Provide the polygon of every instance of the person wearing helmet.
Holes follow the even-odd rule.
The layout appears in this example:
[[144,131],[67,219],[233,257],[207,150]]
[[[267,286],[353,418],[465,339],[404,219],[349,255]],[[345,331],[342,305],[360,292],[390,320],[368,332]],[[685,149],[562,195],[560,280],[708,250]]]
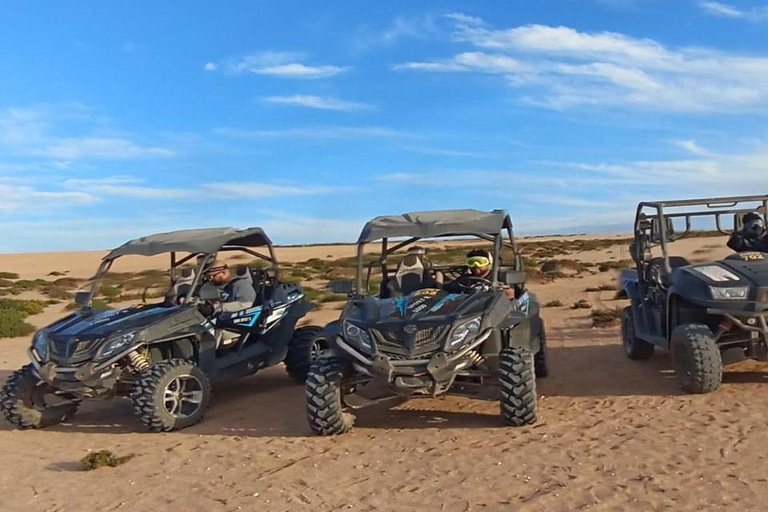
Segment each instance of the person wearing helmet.
[[[482,250],[472,250],[467,255],[466,265],[467,271],[454,280],[445,284],[442,289],[451,293],[468,293],[474,290],[485,290],[490,289],[491,276],[493,265],[493,256],[490,251]],[[514,290],[505,286],[502,290],[509,298],[514,298]]]
[[727,243],[728,247],[737,252],[757,251],[758,252],[768,252],[768,234],[766,228],[765,219],[755,212],[751,212],[744,215],[742,229],[733,232]]

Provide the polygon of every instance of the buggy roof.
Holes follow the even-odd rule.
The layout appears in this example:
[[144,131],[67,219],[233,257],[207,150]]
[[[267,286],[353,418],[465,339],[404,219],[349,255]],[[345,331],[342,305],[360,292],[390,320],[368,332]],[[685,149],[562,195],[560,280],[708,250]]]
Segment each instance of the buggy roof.
[[111,251],[104,259],[108,260],[127,255],[137,255],[150,256],[163,253],[176,252],[201,253],[208,254],[214,253],[226,245],[248,247],[271,246],[270,240],[261,228],[255,227],[240,229],[229,227],[217,228],[191,229],[151,235],[132,240]]
[[401,237],[423,238],[445,236],[476,235],[495,235],[505,228],[512,230],[512,224],[508,213],[504,210],[495,210],[491,212],[487,212],[471,209],[458,209],[414,212],[396,215],[379,216],[366,223],[357,243],[365,243],[384,238]]

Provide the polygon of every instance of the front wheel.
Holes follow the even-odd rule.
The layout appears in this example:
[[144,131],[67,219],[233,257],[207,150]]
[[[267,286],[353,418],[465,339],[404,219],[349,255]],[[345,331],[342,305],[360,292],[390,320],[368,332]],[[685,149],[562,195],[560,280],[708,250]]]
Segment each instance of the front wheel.
[[708,393],[716,390],[722,381],[722,358],[711,331],[706,325],[694,324],[677,326],[671,334],[671,353],[680,387],[687,392],[699,394]]
[[352,428],[355,416],[343,410],[341,391],[342,371],[341,361],[329,358],[320,358],[312,363],[306,381],[306,403],[308,424],[314,433],[321,435],[336,435],[349,432]]
[[504,421],[513,426],[521,426],[535,423],[537,418],[537,403],[535,379],[534,357],[529,349],[509,347],[501,350],[499,357],[499,383],[501,415]]
[[131,393],[134,416],[151,431],[171,431],[186,428],[200,421],[210,401],[211,393],[209,381],[203,371],[191,361],[180,359],[173,359],[155,364],[145,371],[135,383]]
[[316,326],[305,326],[295,330],[292,338],[289,343],[288,352],[284,361],[287,372],[291,378],[300,383],[305,382],[312,362],[318,358],[325,347],[320,344],[324,341],[324,338],[318,336],[323,328]]
[[26,365],[12,374],[7,380],[0,393],[0,407],[6,419],[12,424],[23,429],[37,429],[61,423],[76,413],[80,401],[74,396],[63,396],[55,394],[55,389],[38,378],[34,373],[32,365]]

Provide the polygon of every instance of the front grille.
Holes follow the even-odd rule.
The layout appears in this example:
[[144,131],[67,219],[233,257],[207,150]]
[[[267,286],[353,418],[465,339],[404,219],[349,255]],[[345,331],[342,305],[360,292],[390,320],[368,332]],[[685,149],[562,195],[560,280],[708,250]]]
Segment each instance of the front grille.
[[422,354],[435,351],[441,347],[442,341],[451,326],[438,326],[418,330],[410,334],[402,331],[392,331],[372,329],[378,348],[382,353],[404,356],[409,356]]
[[92,351],[96,344],[98,344],[98,340],[83,340],[79,341],[68,339],[63,340],[49,340],[49,346],[51,359],[58,363],[72,366],[84,362],[91,359]]

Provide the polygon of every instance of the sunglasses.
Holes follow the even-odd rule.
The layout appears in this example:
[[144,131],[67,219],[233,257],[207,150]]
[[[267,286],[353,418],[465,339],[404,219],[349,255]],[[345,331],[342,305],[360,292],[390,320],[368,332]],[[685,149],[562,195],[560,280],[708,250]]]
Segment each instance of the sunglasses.
[[467,259],[467,265],[469,268],[473,268],[489,266],[491,262],[489,258],[484,256],[474,256]]

